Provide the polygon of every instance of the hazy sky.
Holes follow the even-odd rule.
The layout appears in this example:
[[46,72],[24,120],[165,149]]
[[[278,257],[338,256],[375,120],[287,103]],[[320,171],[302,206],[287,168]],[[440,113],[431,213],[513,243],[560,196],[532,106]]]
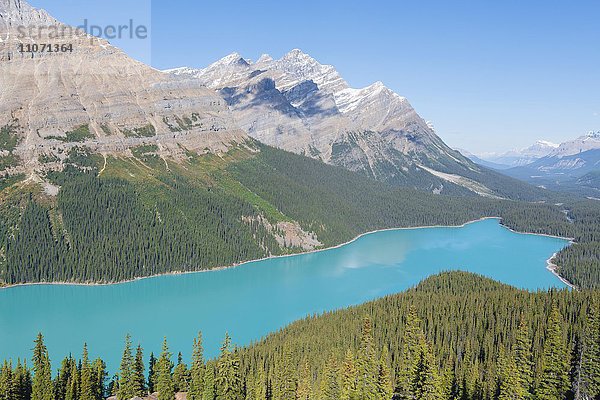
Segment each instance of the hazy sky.
[[600,1],[447,1],[377,1],[193,1],[95,0],[30,0],[31,4],[45,8],[56,17],[69,23],[80,25],[85,20],[102,26],[127,24],[130,18],[151,28],[151,39],[113,41],[132,55],[161,69],[183,66],[202,67],[234,51],[255,60],[264,52],[277,58],[294,48],[299,48],[323,63],[332,64],[353,87],[361,87],[380,80],[395,91],[408,98],[422,117],[433,122],[439,135],[451,146],[464,148],[476,152],[497,151],[523,147],[538,139],[560,141],[581,135],[590,130],[600,130]]

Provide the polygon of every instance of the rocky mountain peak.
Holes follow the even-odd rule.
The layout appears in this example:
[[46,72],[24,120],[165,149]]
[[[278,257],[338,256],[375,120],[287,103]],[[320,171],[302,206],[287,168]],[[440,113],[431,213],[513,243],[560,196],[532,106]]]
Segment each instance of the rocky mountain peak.
[[5,24],[0,24],[0,29],[3,29],[2,25],[6,26],[11,26],[24,25],[22,26],[42,25],[47,26],[61,24],[57,20],[52,17],[43,9],[37,9],[33,7],[25,1],[21,0],[0,0],[0,20]]

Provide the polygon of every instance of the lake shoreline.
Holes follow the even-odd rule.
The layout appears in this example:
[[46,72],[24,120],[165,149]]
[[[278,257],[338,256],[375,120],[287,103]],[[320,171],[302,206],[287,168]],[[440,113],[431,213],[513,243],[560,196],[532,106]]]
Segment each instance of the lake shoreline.
[[[112,282],[66,282],[62,281],[50,282],[39,282],[23,283],[0,286],[0,290],[10,289],[19,287],[30,286],[56,285],[59,286],[81,286],[98,287],[125,284],[147,279],[157,278],[164,276],[175,276],[191,274],[221,271],[267,260],[304,255],[328,251],[340,248],[355,242],[363,237],[380,232],[419,229],[448,228],[461,228],[471,224],[486,220],[494,219],[499,220],[500,225],[504,228],[514,233],[526,235],[531,235],[542,236],[564,240],[568,240],[570,245],[575,243],[573,238],[567,238],[553,235],[529,232],[520,232],[502,224],[502,217],[483,217],[478,219],[472,220],[459,225],[431,225],[411,227],[389,228],[379,229],[363,233],[346,242],[330,247],[291,254],[271,256],[246,261],[225,266],[221,266],[199,271],[174,271],[147,276]],[[552,262],[558,253],[554,253],[547,261],[547,269],[565,284],[571,288],[577,290],[575,286],[557,273],[559,267]]]

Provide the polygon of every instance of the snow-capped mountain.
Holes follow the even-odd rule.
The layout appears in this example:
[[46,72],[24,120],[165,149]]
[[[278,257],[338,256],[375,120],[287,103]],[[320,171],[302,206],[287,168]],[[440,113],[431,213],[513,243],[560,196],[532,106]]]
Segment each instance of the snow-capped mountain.
[[585,152],[591,150],[600,149],[600,131],[596,132],[592,131],[584,135],[579,137],[573,140],[564,142],[558,146],[548,155],[559,157],[574,155]]
[[486,153],[477,155],[477,157],[487,162],[499,165],[496,169],[504,169],[527,165],[537,160],[554,152],[560,145],[544,140],[538,140],[532,145],[523,149],[513,150],[503,153]]
[[253,137],[267,144],[319,159],[329,163],[367,174],[381,180],[427,188],[437,192],[455,190],[460,185],[472,191],[489,192],[493,190],[473,187],[481,184],[486,172],[459,153],[449,148],[435,133],[430,125],[418,115],[406,98],[399,95],[378,81],[364,88],[351,88],[332,65],[324,65],[300,50],[294,49],[278,60],[264,54],[255,63],[234,52],[203,69],[181,68],[165,71],[174,75],[196,78],[206,86],[219,92],[227,102],[240,126]]

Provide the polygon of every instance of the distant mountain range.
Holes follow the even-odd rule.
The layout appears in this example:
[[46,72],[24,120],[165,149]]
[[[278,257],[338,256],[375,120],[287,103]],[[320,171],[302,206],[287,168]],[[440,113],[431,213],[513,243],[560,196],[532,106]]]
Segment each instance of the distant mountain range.
[[600,132],[591,132],[572,140],[559,144],[555,144],[545,141],[539,141],[534,145],[522,150],[505,153],[499,156],[481,158],[465,151],[462,153],[478,164],[499,170],[508,175],[533,184],[551,189],[581,192],[591,195],[597,195],[600,190],[600,185],[597,178],[597,174],[600,170]]

